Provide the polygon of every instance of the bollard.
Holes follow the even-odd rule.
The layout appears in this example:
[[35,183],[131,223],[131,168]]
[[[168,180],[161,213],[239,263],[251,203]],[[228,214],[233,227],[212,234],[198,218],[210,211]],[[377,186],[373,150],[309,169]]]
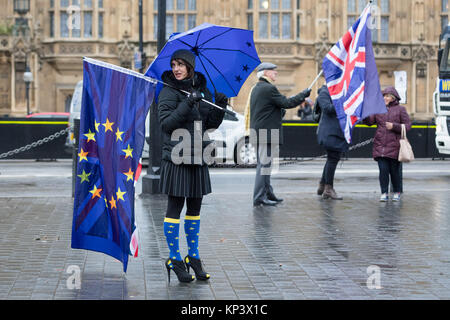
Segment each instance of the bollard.
[[79,141],[79,137],[80,119],[74,119],[74,126],[73,130],[74,136],[75,141],[73,146],[72,147],[72,161],[73,159],[72,168],[72,196],[74,199],[75,193],[75,186],[77,174],[78,152]]

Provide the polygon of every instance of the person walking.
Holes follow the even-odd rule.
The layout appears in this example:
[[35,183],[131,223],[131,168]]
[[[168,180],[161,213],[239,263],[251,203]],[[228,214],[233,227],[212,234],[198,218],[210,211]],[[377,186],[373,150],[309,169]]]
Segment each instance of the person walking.
[[334,189],[334,178],[337,165],[341,158],[341,154],[348,151],[349,146],[345,138],[339,123],[335,109],[330,95],[327,86],[323,85],[318,91],[318,97],[316,101],[321,110],[321,115],[319,125],[317,131],[318,144],[325,148],[327,154],[327,158],[317,192],[317,194],[321,196],[325,199],[342,200],[343,198],[338,195]]
[[[189,268],[193,269],[198,280],[206,280],[211,277],[203,268],[199,252],[200,214],[203,195],[211,193],[211,185],[208,167],[203,156],[204,151],[211,141],[195,140],[204,138],[206,130],[219,128],[224,116],[224,111],[209,105],[201,100],[213,101],[212,93],[207,89],[207,83],[204,75],[194,71],[195,65],[195,55],[188,50],[181,49],[173,53],[170,64],[171,70],[165,71],[162,75],[162,80],[171,86],[164,86],[158,97],[158,116],[162,131],[162,158],[160,178],[160,186],[161,192],[168,195],[168,201],[166,215],[164,221],[164,232],[171,256],[165,262],[170,283],[170,271],[173,270],[180,282],[191,282],[195,277],[189,273]],[[184,259],[180,255],[179,244],[180,215],[185,203],[187,207],[184,222],[188,252]],[[223,93],[215,92],[215,104],[223,108],[227,106],[227,98]],[[181,142],[172,140],[175,131],[185,133]],[[190,92],[188,96],[176,89],[184,90]]]
[[300,106],[297,112],[298,117],[302,119],[300,120],[313,120],[313,105],[314,105],[311,99],[307,98]]
[[[258,83],[252,88],[249,99],[250,123],[250,128],[257,136],[257,166],[253,196],[253,206],[268,205],[275,205],[283,200],[274,194],[270,181],[273,156],[277,154],[279,146],[283,142],[282,129],[282,118],[286,112],[285,109],[294,108],[301,104],[310,94],[311,90],[307,89],[292,97],[288,98],[281,94],[274,84],[277,78],[276,65],[268,62],[263,62],[257,68]],[[273,139],[271,136],[278,137]]]
[[399,104],[401,98],[395,88],[391,86],[384,89],[382,92],[387,109],[387,113],[372,115],[363,119],[363,123],[370,126],[376,124],[377,127],[374,139],[372,155],[375,161],[377,161],[379,169],[379,179],[381,191],[380,201],[385,202],[389,199],[388,193],[389,183],[391,179],[393,191],[393,201],[399,201],[402,191],[400,169],[400,163],[398,160],[400,145],[399,141],[401,136],[402,124],[404,125],[407,132],[411,127],[411,121],[405,107]]

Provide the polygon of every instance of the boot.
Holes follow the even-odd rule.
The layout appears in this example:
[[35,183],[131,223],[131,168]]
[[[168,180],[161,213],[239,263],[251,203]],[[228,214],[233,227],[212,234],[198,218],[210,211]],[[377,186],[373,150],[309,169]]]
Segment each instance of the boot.
[[331,198],[333,200],[342,200],[343,198],[338,196],[333,188],[333,186],[328,184],[325,184],[324,189],[324,191],[322,195],[323,199],[329,199]]
[[317,195],[322,196],[323,193],[325,188],[325,184],[324,183],[320,183],[319,186],[319,188],[317,190]]
[[189,255],[185,257],[185,263],[187,267],[187,269],[188,273],[191,266],[193,269],[197,279],[200,280],[208,280],[211,276],[206,272],[203,269],[201,260],[199,259],[194,258]]
[[183,261],[173,260],[169,258],[169,259],[166,260],[165,265],[167,270],[168,276],[168,281],[170,284],[170,272],[172,269],[175,273],[177,277],[180,282],[190,282],[194,280],[195,279],[193,275],[190,275],[186,269],[185,263]]

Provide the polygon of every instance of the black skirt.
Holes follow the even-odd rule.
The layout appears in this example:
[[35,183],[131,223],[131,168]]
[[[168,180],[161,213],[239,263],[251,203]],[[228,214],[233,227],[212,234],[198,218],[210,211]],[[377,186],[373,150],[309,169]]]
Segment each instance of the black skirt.
[[200,166],[198,165],[174,165],[171,161],[163,160],[162,159],[160,177],[160,189],[162,193],[179,197],[200,198],[212,192],[211,188],[211,184],[208,167],[207,165]]

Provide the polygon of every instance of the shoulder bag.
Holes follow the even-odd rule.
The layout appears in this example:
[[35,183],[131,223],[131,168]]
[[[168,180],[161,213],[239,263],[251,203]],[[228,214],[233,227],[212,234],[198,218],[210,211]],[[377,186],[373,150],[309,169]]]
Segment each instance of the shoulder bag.
[[398,161],[403,162],[410,162],[414,160],[414,154],[411,146],[406,136],[406,129],[404,124],[402,124],[401,136],[400,143],[400,147],[399,152]]

